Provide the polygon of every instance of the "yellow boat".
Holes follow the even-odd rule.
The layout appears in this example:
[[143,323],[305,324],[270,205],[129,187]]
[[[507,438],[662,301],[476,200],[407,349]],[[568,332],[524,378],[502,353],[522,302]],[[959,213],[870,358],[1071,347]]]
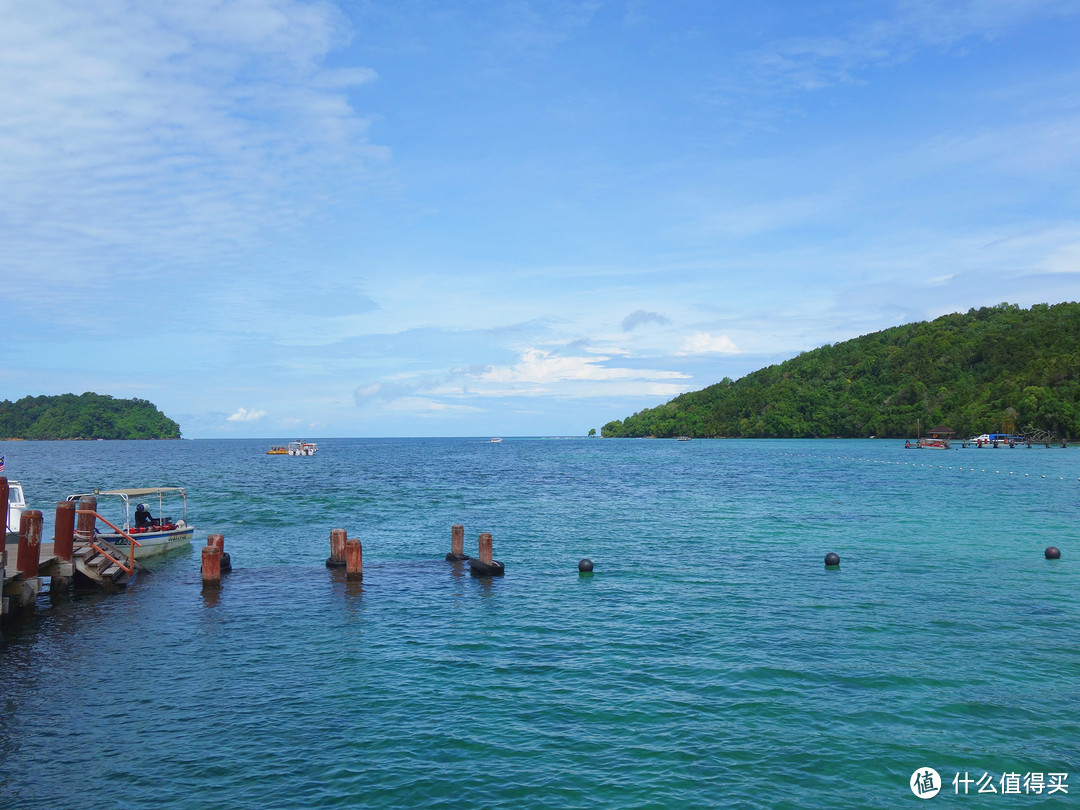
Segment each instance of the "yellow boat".
[[288,455],[289,453],[287,447],[283,446],[273,446],[265,453],[268,455]]

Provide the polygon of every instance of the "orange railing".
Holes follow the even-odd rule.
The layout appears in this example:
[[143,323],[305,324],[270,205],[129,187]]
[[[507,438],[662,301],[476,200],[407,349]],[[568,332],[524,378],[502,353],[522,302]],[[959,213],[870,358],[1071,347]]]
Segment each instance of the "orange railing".
[[128,540],[130,544],[129,549],[129,564],[125,566],[122,562],[116,559],[104,549],[100,547],[91,540],[90,545],[93,549],[104,556],[114,564],[126,572],[129,576],[133,574],[135,566],[134,559],[134,553],[135,547],[141,547],[141,544],[130,535],[93,510],[86,510],[78,509],[75,514],[89,514],[100,520],[115,531],[115,532]]

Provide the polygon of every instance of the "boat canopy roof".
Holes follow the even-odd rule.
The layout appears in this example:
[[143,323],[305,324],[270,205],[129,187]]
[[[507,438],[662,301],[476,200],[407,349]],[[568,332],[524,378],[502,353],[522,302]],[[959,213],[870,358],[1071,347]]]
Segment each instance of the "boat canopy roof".
[[148,488],[134,488],[106,490],[70,496],[68,500],[88,495],[114,495],[128,498],[171,493],[179,493],[186,494],[184,488],[180,487],[150,487]]

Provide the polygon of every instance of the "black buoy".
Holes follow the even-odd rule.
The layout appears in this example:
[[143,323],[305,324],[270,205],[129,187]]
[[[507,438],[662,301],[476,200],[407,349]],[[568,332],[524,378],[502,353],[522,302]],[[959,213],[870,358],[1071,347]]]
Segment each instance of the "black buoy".
[[221,556],[220,569],[222,573],[231,572],[232,568],[231,563],[231,558],[228,552],[223,552]]
[[488,563],[486,563],[476,558],[467,557],[467,563],[470,569],[470,574],[478,576],[503,576],[505,572],[504,563],[494,560]]
[[594,565],[592,561],[588,558],[584,558],[579,561],[578,568],[580,573],[589,573],[593,572]]
[[839,555],[834,552],[828,552],[825,557],[825,566],[828,568],[839,567],[840,561]]
[[1056,547],[1052,546],[1045,549],[1045,559],[1060,559],[1061,555],[1060,550]]

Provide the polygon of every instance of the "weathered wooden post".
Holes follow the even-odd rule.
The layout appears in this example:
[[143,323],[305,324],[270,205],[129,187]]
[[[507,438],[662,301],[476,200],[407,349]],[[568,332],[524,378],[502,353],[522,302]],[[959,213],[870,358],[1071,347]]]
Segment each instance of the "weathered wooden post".
[[224,537],[220,534],[210,534],[208,537],[208,545],[212,545],[218,548],[221,553],[220,564],[220,569],[223,574],[231,571],[231,559],[230,554],[224,551]]
[[464,540],[464,526],[461,524],[453,524],[451,528],[451,550],[444,558],[448,561],[460,561],[468,559],[468,555],[465,555],[463,550]]
[[22,513],[20,520],[17,561],[17,568],[22,574],[24,579],[36,578],[38,574],[38,568],[40,556],[40,547],[42,527],[42,515],[40,510],[27,510]]
[[220,585],[221,571],[221,562],[222,550],[215,545],[210,544],[203,548],[201,561],[202,565],[202,582],[204,587],[215,587]]
[[504,574],[504,564],[492,558],[492,534],[484,532],[479,534],[478,541],[478,559],[468,558],[471,574],[490,576],[500,576]]
[[80,498],[77,505],[76,540],[82,544],[93,541],[96,522],[95,514],[97,505],[96,496],[88,495]]
[[326,561],[326,566],[330,568],[342,567],[346,567],[345,550],[345,546],[347,538],[347,533],[345,529],[332,529],[330,535],[330,555]]
[[359,539],[351,538],[345,541],[344,548],[344,553],[346,564],[346,579],[362,579],[362,545]]

